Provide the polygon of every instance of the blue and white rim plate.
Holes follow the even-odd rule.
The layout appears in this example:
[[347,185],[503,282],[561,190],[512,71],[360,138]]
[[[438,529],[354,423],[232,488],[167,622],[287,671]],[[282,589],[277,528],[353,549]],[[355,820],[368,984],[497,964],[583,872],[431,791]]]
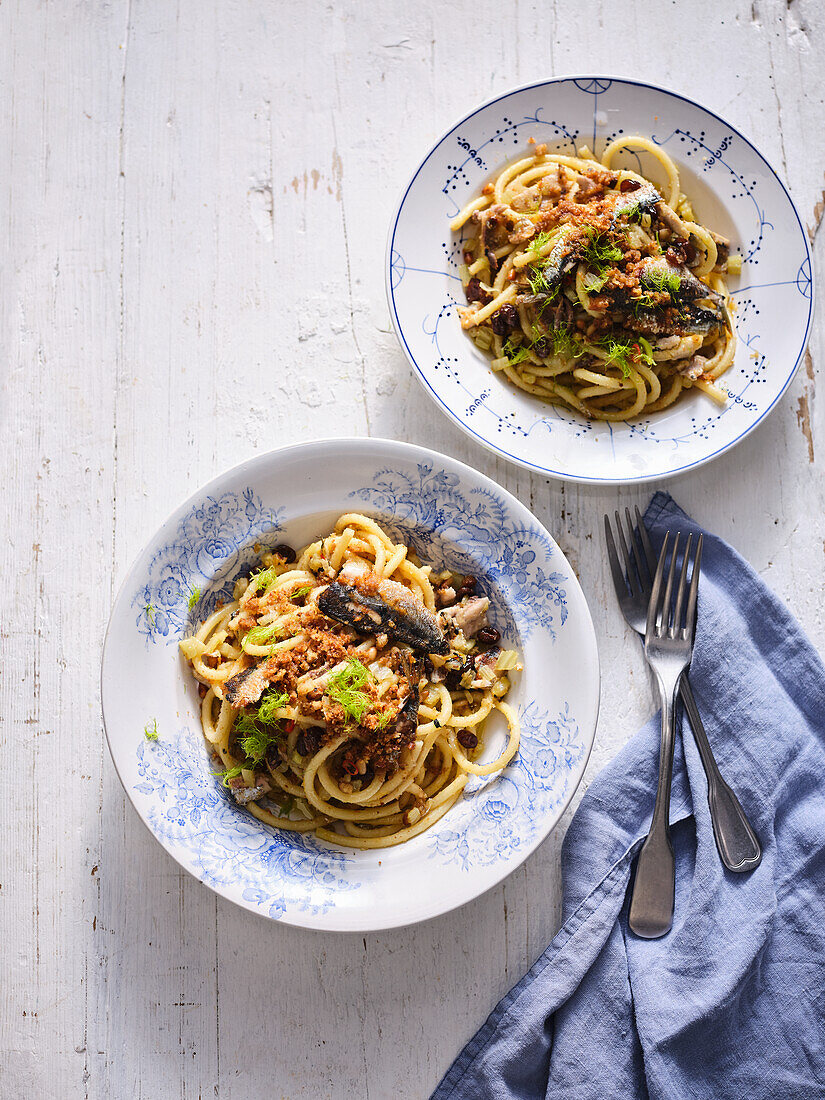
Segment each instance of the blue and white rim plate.
[[[494,482],[451,458],[391,440],[349,439],[304,443],[259,456],[217,477],[175,511],[144,548],[126,576],[111,614],[102,661],[102,704],[109,747],[121,782],[143,821],[178,863],[222,896],[263,916],[310,928],[361,932],[410,924],[444,913],[489,889],[520,865],[557,823],[580,782],[592,745],[598,709],[599,671],[594,630],[584,596],[570,566],[554,540],[521,503]],[[217,779],[201,733],[198,693],[176,645],[231,590],[233,579],[256,555],[252,545],[287,542],[298,548],[329,530],[340,514],[354,509],[374,516],[413,544],[423,559],[476,575],[493,606],[493,619],[508,643],[522,651],[526,670],[514,676],[509,698],[522,718],[522,746],[516,759],[496,780],[471,779],[467,796],[428,832],[399,847],[368,852],[353,851],[263,825],[236,804]],[[504,743],[504,730],[495,730],[489,757]],[[147,740],[143,727],[156,723],[158,740]],[[200,594],[194,610],[188,608],[194,590]]]
[[[659,87],[625,79],[589,76],[565,78],[524,86],[488,101],[448,130],[415,170],[389,227],[386,263],[386,285],[390,312],[398,338],[424,388],[450,418],[483,446],[531,470],[567,480],[613,484],[658,480],[699,466],[734,446],[764,420],[789,385],[804,354],[812,319],[813,275],[807,234],[788,191],[765,158],[734,126],[692,100]],[[465,301],[458,272],[465,232],[450,234],[449,220],[512,160],[525,153],[529,137],[570,155],[585,144],[599,153],[615,136],[634,133],[650,136],[675,160],[700,221],[731,238],[734,250],[743,256],[742,276],[731,280],[739,339],[735,363],[721,380],[731,395],[724,409],[696,390],[683,396],[673,407],[628,425],[593,422],[515,389],[504,376],[490,371],[489,361],[460,328],[455,308]],[[651,159],[626,152],[624,163],[657,179],[661,173]]]

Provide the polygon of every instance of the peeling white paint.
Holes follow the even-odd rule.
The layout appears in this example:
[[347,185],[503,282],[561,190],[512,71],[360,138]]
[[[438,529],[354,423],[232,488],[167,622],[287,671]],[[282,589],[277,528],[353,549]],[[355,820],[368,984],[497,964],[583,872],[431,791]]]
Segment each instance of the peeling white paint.
[[[113,593],[146,536],[197,484],[257,451],[311,436],[366,433],[412,440],[467,460],[519,495],[568,547],[594,611],[605,676],[602,717],[587,780],[612,756],[653,708],[640,651],[630,644],[613,599],[598,530],[604,509],[647,501],[648,492],[558,485],[509,466],[469,442],[425,398],[391,335],[384,297],[384,245],[389,214],[413,166],[448,124],[492,93],[557,72],[588,70],[632,72],[702,99],[752,136],[785,176],[809,227],[822,221],[825,10],[814,0],[694,0],[690,22],[709,27],[700,72],[685,40],[684,6],[572,0],[512,7],[505,30],[470,1],[281,5],[113,0],[94,5],[0,5],[0,61],[7,106],[0,119],[3,165],[0,219],[12,250],[0,293],[2,455],[0,565],[6,584],[0,710],[0,751],[15,794],[0,800],[0,933],[5,944],[0,1020],[4,1091],[13,1096],[161,1097],[424,1098],[460,1047],[549,941],[560,919],[559,831],[505,884],[459,912],[410,930],[363,937],[328,936],[273,926],[216,899],[161,852],[127,805],[104,748],[98,705],[98,648]],[[781,593],[820,647],[825,646],[825,492],[822,402],[815,400],[825,322],[818,315],[809,360],[769,423],[720,461],[670,484],[679,502],[734,543]]]

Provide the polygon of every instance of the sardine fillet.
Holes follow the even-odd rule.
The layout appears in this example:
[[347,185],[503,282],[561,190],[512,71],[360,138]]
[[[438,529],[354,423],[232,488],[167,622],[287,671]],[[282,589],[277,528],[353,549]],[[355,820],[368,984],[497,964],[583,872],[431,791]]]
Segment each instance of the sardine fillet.
[[449,645],[443,635],[436,618],[403,586],[391,581],[382,581],[375,593],[369,593],[353,586],[334,581],[322,592],[317,601],[319,609],[331,618],[349,625],[359,633],[369,635],[387,634],[390,639],[404,642],[419,652],[443,654],[449,653]]

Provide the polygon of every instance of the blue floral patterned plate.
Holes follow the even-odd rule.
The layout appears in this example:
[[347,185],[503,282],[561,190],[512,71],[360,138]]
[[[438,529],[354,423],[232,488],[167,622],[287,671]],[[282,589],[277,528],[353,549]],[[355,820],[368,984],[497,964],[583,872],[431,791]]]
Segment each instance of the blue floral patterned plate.
[[[750,141],[719,116],[681,95],[631,80],[589,76],[554,80],[522,87],[487,102],[457,123],[440,139],[414,173],[389,228],[386,281],[390,311],[399,340],[426,391],[457,424],[485,446],[520,465],[560,479],[611,484],[657,480],[698,466],[732,447],[767,416],[789,384],[804,354],[812,315],[813,297],[811,255],[802,222],[782,181]],[[635,133],[649,136],[674,158],[700,221],[728,237],[743,260],[742,276],[732,280],[739,343],[734,366],[720,379],[731,395],[724,409],[696,390],[682,396],[674,406],[630,425],[595,422],[544,403],[512,386],[502,374],[493,374],[486,358],[460,328],[455,307],[465,301],[457,269],[462,261],[462,233],[451,234],[447,223],[508,162],[523,154],[531,137],[556,151],[572,154],[584,143],[598,153],[616,136]],[[652,159],[628,153],[616,162],[660,178]]]
[[[161,844],[182,866],[221,895],[260,914],[292,924],[329,930],[367,931],[412,923],[450,910],[493,886],[520,864],[556,824],[581,779],[592,743],[598,709],[599,677],[595,635],[586,602],[570,566],[550,535],[514,497],[479,473],[447,457],[397,442],[364,439],[311,442],[262,455],[220,476],[180,507],[153,537],[129,571],[112,612],[103,655],[102,698],[106,731],[114,763],[130,800]],[[233,579],[255,557],[254,542],[303,545],[329,530],[340,513],[364,510],[412,542],[424,560],[478,575],[507,644],[523,651],[525,672],[515,675],[509,699],[522,715],[522,745],[516,760],[496,780],[472,780],[466,797],[427,832],[396,848],[361,853],[263,825],[237,805],[215,777],[200,729],[198,692],[178,651],[177,641],[231,591]],[[146,739],[143,727],[156,725],[157,740]],[[505,736],[496,729],[491,753]]]

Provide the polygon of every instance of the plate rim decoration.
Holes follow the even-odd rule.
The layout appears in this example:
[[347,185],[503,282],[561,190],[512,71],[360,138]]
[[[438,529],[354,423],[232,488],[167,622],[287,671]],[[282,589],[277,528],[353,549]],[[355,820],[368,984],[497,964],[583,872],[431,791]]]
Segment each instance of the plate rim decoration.
[[[816,280],[810,241],[798,208],[787,186],[759,145],[726,119],[699,100],[661,84],[617,75],[591,74],[566,74],[516,85],[486,99],[448,126],[429,147],[402,188],[400,200],[394,205],[389,223],[385,253],[385,291],[394,332],[418,382],[440,410],[469,437],[494,454],[534,473],[564,481],[594,485],[625,485],[650,483],[693,471],[722,456],[740,443],[767,419],[791,385],[805,356],[812,328],[816,297]],[[808,312],[804,334],[792,367],[769,403],[736,437],[706,451],[676,468],[663,468],[619,476],[597,475],[542,465],[523,455],[514,454],[485,434],[474,429],[460,411],[461,402],[445,400],[436,390],[425,366],[419,364],[405,334],[405,324],[400,317],[393,284],[395,240],[405,204],[419,177],[431,159],[460,128],[483,112],[515,95],[571,82],[577,84],[618,84],[660,93],[686,104],[710,117],[743,142],[763,164],[785,197],[794,216],[805,251],[806,278],[810,288]],[[548,415],[552,415],[555,406],[547,405]],[[591,423],[581,418],[582,426]],[[647,423],[642,419],[630,423]]]
[[[214,892],[248,910],[282,923],[325,931],[361,933],[408,926],[443,915],[486,893],[518,868],[558,824],[581,783],[594,743],[600,703],[600,668],[596,634],[588,604],[572,566],[548,530],[518,498],[485,475],[454,458],[409,443],[369,437],[310,439],[262,453],[219,472],[173,509],[136,554],[117,589],[105,633],[101,658],[101,708],[107,745],[120,783],[142,822],[175,862]],[[253,819],[208,777],[208,754],[196,760],[191,746],[203,743],[194,680],[190,684],[176,644],[185,631],[185,586],[148,625],[140,618],[141,601],[170,567],[179,570],[203,551],[202,540],[223,531],[222,547],[209,550],[213,591],[198,598],[217,598],[239,568],[238,555],[260,534],[276,535],[291,524],[308,526],[334,511],[363,510],[431,535],[431,547],[454,545],[454,553],[487,566],[488,588],[511,614],[526,659],[534,648],[532,678],[515,684],[528,752],[499,774],[510,788],[491,802],[495,785],[477,787],[480,802],[470,803],[461,818],[447,814],[428,831],[397,847],[362,853],[278,830]],[[419,477],[421,511],[407,515],[380,504],[381,493],[399,493]],[[303,467],[307,477],[275,500],[272,486],[285,471],[297,475]],[[489,535],[506,527],[514,533],[505,550],[484,559],[484,545],[498,545]],[[536,691],[552,653],[559,666],[554,687]],[[580,684],[565,693],[558,685],[569,671],[566,661],[582,669]],[[331,484],[309,478],[335,457],[340,469]],[[488,828],[499,829],[509,824],[510,841],[485,849]],[[143,720],[154,709],[161,741],[144,739]],[[423,899],[415,896],[416,879],[450,884],[448,889],[434,886]],[[208,513],[194,540],[187,544],[180,533]],[[220,505],[231,498],[236,529],[230,530]],[[451,518],[440,525],[430,514],[434,502]],[[552,593],[557,599],[537,602],[532,591]],[[274,882],[281,891],[279,905],[271,904]],[[211,873],[209,859],[218,861],[219,873]],[[518,590],[522,604],[507,602]],[[147,710],[135,713],[136,698]],[[213,836],[218,856],[208,846]]]

